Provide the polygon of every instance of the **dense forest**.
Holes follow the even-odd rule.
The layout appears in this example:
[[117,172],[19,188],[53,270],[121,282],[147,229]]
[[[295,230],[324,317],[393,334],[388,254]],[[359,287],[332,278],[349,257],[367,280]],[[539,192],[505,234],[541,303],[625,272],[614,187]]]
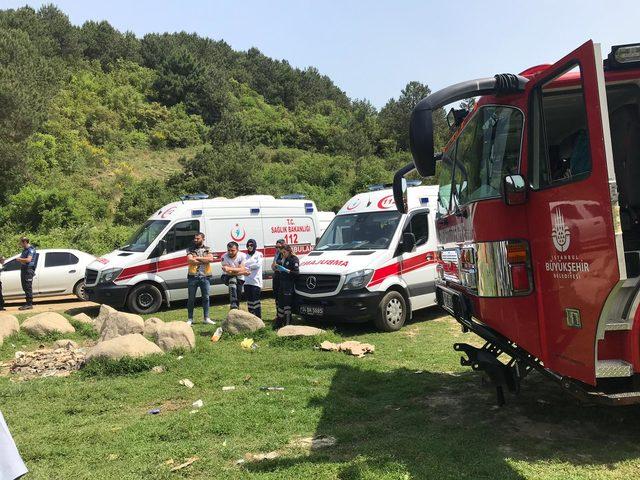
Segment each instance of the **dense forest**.
[[[337,210],[351,194],[373,183],[390,182],[396,169],[410,161],[408,150],[408,119],[415,103],[430,92],[428,86],[413,80],[378,112],[368,101],[351,99],[328,78],[312,67],[302,70],[291,66],[286,60],[273,60],[254,48],[244,52],[234,51],[227,43],[184,32],[152,34],[139,38],[129,32],[121,33],[105,21],[73,26],[66,15],[52,4],[37,11],[29,7],[0,11],[0,232],[0,255],[14,253],[18,236],[28,234],[39,247],[73,247],[100,254],[120,245],[152,211],[185,193],[204,192],[214,196],[302,193],[314,200],[322,210]],[[438,119],[438,142],[441,146],[447,133],[442,114]]]

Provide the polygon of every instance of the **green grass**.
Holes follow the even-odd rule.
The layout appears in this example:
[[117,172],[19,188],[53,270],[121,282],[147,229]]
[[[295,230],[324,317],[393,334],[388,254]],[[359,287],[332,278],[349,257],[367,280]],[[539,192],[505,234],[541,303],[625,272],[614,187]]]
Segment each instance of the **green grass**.
[[[349,339],[374,343],[376,354],[360,359],[340,353],[317,351],[313,339],[283,340],[266,330],[253,336],[260,346],[255,352],[240,349],[241,336],[225,337],[216,344],[208,339],[216,328],[196,324],[197,350],[179,356],[172,354],[146,362],[102,363],[67,378],[52,378],[16,383],[0,377],[0,406],[33,478],[168,479],[172,478],[269,479],[615,479],[635,478],[640,470],[640,407],[610,408],[584,406],[562,393],[556,385],[532,373],[519,397],[509,397],[506,407],[496,409],[492,390],[481,387],[479,375],[459,365],[459,355],[451,349],[452,341],[473,341],[471,334],[462,335],[452,320],[431,310],[396,334],[379,334],[367,326],[336,326],[323,337],[330,340]],[[309,453],[285,448],[293,438],[318,434],[332,435],[339,440],[336,446]],[[42,341],[20,334],[8,339],[0,350],[0,361],[11,357],[16,349],[36,347]],[[284,453],[278,459],[238,466],[234,463],[246,453],[262,453],[282,449]],[[171,458],[176,465],[195,455],[200,460],[174,474],[165,462]],[[184,320],[184,308],[158,314],[163,320]],[[212,312],[215,319],[222,319],[226,307],[217,304]],[[259,386],[284,386],[284,392],[262,392]],[[192,401],[202,399],[205,407],[191,415]],[[165,373],[154,373],[147,368],[160,363],[166,367]],[[189,390],[177,382],[186,377],[196,385]],[[273,303],[267,300],[266,318],[273,317]],[[235,385],[237,390],[224,392],[221,387]],[[146,413],[160,407],[159,416]],[[82,331],[71,338],[82,341]]]

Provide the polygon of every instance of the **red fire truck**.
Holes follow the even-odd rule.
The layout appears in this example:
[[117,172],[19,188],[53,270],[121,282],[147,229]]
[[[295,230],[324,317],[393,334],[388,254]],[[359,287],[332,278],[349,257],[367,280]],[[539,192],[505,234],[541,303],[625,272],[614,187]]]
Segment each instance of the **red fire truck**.
[[[460,322],[464,331],[474,332],[487,342],[481,349],[460,342],[453,347],[464,354],[460,362],[487,373],[497,386],[499,404],[504,403],[504,388],[517,394],[521,380],[534,369],[559,382],[566,391],[587,400],[619,405],[640,402],[640,44],[615,46],[603,63],[599,45],[589,41],[554,64],[531,67],[518,75],[508,74],[459,83],[432,94],[416,104],[410,123],[411,148],[414,161],[396,174],[393,189],[399,211],[404,209],[405,175],[415,168],[421,176],[436,176],[440,186],[436,216],[439,251],[437,302]],[[446,105],[472,97],[480,97],[471,111],[452,109],[446,117],[454,132],[443,152],[434,154],[433,114]]]

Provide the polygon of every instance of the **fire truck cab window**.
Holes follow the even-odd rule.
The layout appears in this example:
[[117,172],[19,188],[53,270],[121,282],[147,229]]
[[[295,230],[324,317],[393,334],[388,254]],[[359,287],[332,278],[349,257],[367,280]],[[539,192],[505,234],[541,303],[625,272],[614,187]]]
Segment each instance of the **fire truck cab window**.
[[523,122],[523,116],[520,110],[511,107],[488,105],[480,108],[466,125],[457,140],[455,154],[451,158],[453,165],[453,178],[450,211],[459,205],[500,196],[502,181],[505,175],[518,173]]
[[532,141],[533,149],[531,184],[534,189],[547,187],[561,182],[576,181],[588,176],[591,170],[591,162],[587,129],[586,109],[582,88],[559,91],[554,91],[550,81],[535,92],[533,102],[533,137]]

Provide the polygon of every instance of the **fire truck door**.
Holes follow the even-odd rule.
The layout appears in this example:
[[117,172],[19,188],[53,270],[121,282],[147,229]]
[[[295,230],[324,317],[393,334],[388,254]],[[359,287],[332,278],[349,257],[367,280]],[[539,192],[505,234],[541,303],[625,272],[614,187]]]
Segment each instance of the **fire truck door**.
[[589,41],[531,80],[526,87],[529,94],[528,178],[531,186],[527,206],[531,252],[539,315],[539,324],[545,365],[558,373],[595,385],[595,348],[598,319],[608,294],[620,278],[626,275],[623,267],[619,267],[608,180],[613,178],[607,107],[600,47]]

